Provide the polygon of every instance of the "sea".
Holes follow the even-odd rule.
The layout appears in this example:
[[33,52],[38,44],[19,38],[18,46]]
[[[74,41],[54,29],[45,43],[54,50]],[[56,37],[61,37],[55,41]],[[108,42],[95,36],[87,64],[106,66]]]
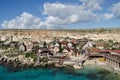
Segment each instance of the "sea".
[[87,66],[80,70],[76,70],[71,68],[61,68],[49,67],[33,68],[9,68],[4,66],[0,66],[0,80],[120,80],[120,75],[117,73],[112,72],[114,71],[110,71],[106,69],[101,67],[91,66]]

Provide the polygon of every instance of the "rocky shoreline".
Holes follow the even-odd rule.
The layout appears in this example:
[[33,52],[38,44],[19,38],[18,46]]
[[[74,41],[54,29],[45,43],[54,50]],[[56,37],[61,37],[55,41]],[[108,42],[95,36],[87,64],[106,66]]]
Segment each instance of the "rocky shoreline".
[[36,65],[37,64],[28,64],[30,65],[26,64],[21,64],[23,63],[17,60],[11,61],[9,62],[8,63],[6,59],[3,60],[3,58],[0,62],[0,66],[2,66],[6,68],[8,72],[14,72],[24,70],[31,69],[44,68],[60,68],[73,69],[73,67],[69,66],[57,66],[53,63],[49,64],[48,63]]
[[[36,65],[36,63],[27,63],[25,64],[17,58],[11,59],[8,58],[4,56],[5,57],[1,57],[0,55],[0,66],[3,66],[7,68],[7,71],[11,72],[23,70],[27,69],[42,68],[60,68],[71,69],[69,70],[73,69],[74,71],[74,66],[66,65],[59,65],[54,62],[40,63]],[[111,72],[113,72],[117,74],[120,74],[120,72],[118,71],[116,71],[110,68],[109,66],[105,65],[102,64],[102,65],[99,64],[89,63],[89,59],[85,64],[84,67],[81,68],[81,69],[85,67],[91,66],[96,67],[94,66],[99,67],[100,67],[105,69]]]
[[0,57],[0,64],[3,65],[8,65],[15,68],[18,67],[40,67],[44,66],[42,67],[50,65],[48,66],[55,65],[53,63],[49,64],[51,63],[41,63],[36,65],[36,63],[34,62],[27,62],[27,60],[25,64],[24,60],[22,61],[23,60],[19,60],[19,58],[9,58],[5,56],[3,57],[4,56]]
[[[42,68],[40,67],[44,68],[48,67],[61,68],[68,68],[75,69],[74,67],[78,68],[77,69],[80,68],[76,65],[73,65],[59,64],[59,62],[55,61],[51,61],[36,63],[35,61],[33,62],[26,61],[26,62],[25,64],[24,60],[19,60],[19,57],[11,58],[10,58],[6,56],[0,56],[0,64],[1,66],[5,66],[5,67],[13,69],[14,70],[19,69],[23,68],[21,69],[27,68],[25,69],[34,68]],[[80,67],[81,70],[83,67]]]

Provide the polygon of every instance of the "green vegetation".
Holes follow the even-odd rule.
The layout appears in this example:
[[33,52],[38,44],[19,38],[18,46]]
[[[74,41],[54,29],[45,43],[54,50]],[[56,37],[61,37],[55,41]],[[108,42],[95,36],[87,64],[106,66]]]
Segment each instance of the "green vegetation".
[[15,57],[19,55],[20,54],[8,54],[5,56],[10,57]]
[[65,31],[73,33],[77,32],[78,33],[120,33],[120,28],[97,28],[95,29],[74,29],[62,30],[62,29],[59,31]]
[[65,48],[59,47],[59,53],[62,53],[64,49]]
[[69,40],[71,38],[67,36],[67,37],[64,38],[65,41]]
[[2,44],[0,46],[1,49],[6,49],[10,48],[10,45],[6,45]]
[[35,49],[39,49],[40,48],[39,45],[36,45],[32,48]]
[[50,60],[46,57],[42,57],[44,58],[41,58],[41,62],[45,63],[49,61]]
[[97,40],[97,42],[103,44],[103,45],[105,48],[106,49],[120,49],[120,42],[115,41],[111,40],[106,41],[102,39],[98,39],[100,40]]
[[18,49],[14,48],[10,48],[4,51],[6,52],[2,53],[5,54],[9,57],[14,57],[19,55],[20,53]]
[[12,47],[13,48],[14,48],[18,49],[17,43],[19,42],[11,42],[8,44],[4,44],[5,40],[4,42],[2,41],[0,41],[0,48],[3,49],[7,49]]
[[30,57],[34,59],[35,61],[37,58],[36,54],[30,51],[25,53],[25,57],[28,58]]
[[45,41],[43,44],[43,48],[47,48],[47,43]]

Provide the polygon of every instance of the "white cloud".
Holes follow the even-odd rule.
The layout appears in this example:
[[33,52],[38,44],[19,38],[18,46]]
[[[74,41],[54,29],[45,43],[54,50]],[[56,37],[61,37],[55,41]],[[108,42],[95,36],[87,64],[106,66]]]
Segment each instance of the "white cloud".
[[53,19],[53,16],[55,20],[54,21],[55,23],[57,17],[58,22],[61,22],[61,24],[66,24],[78,22],[84,22],[88,21],[95,20],[97,16],[96,14],[91,11],[93,11],[93,7],[91,10],[86,8],[84,4],[83,6],[84,2],[82,5],[70,5],[66,4],[56,3],[51,4],[49,3],[45,3],[44,6],[44,14],[49,15],[47,16],[52,16]]
[[[30,28],[28,29],[37,28],[51,29],[60,28],[67,28],[67,26],[65,25],[69,24],[81,22],[86,22],[99,20],[103,19],[104,20],[110,19],[114,17],[114,14],[112,13],[99,14],[95,12],[102,9],[103,8],[99,5],[104,1],[102,0],[81,0],[79,1],[83,3],[80,5],[63,4],[61,3],[45,3],[43,6],[43,15],[45,15],[48,17],[43,17],[46,19],[43,21],[41,21],[41,18],[33,16],[33,15],[26,12],[25,12],[21,15],[16,17],[16,18],[9,21],[5,21],[1,24],[3,28],[23,28],[21,29]],[[119,15],[120,13],[120,11],[115,7],[119,7],[120,3],[119,4],[119,5],[114,4],[112,8],[111,9],[114,13],[119,11],[119,14],[116,15]]]
[[117,3],[112,5],[112,7],[110,9],[114,15],[116,19],[117,18],[120,18],[120,2]]
[[18,29],[23,29],[27,28],[32,29],[33,28],[37,28],[39,23],[40,23],[40,18],[35,17],[31,14],[25,12],[21,15],[16,17],[16,18],[9,21],[5,21],[0,25],[4,28],[5,28],[9,29],[11,28]]
[[106,13],[103,15],[103,19],[106,20],[114,18],[114,14],[112,13]]
[[83,6],[75,5],[70,5],[58,3],[49,4],[51,3],[45,3],[44,6],[44,14],[46,14],[50,16],[58,17],[62,19],[66,19],[68,16],[71,16],[71,14],[75,14],[82,10],[83,10],[82,7]]
[[58,28],[56,29],[62,28],[66,28],[65,23],[66,22],[62,20],[57,17],[49,16],[46,18],[46,21],[40,22],[39,25],[40,27],[46,29],[44,28],[49,29],[55,29]]
[[[50,16],[46,18],[46,21],[41,21],[40,18],[36,17],[29,13],[25,12],[19,16],[16,17],[16,18],[9,21],[4,20],[6,21],[2,21],[4,22],[0,25],[5,29],[40,29],[38,28],[45,29],[49,29],[62,28],[66,28],[66,26],[61,24],[62,22],[63,24],[63,21],[56,17],[57,18]],[[60,22],[60,26],[59,24]]]
[[80,0],[80,2],[84,3],[82,4],[86,9],[94,11],[95,10],[101,10],[103,8],[99,5],[104,1],[102,0]]

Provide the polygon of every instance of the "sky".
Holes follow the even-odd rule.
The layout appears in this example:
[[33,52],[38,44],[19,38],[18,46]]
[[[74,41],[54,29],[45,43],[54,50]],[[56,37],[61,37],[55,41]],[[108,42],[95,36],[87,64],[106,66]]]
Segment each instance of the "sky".
[[120,28],[120,0],[0,0],[0,29],[84,29],[101,28]]

